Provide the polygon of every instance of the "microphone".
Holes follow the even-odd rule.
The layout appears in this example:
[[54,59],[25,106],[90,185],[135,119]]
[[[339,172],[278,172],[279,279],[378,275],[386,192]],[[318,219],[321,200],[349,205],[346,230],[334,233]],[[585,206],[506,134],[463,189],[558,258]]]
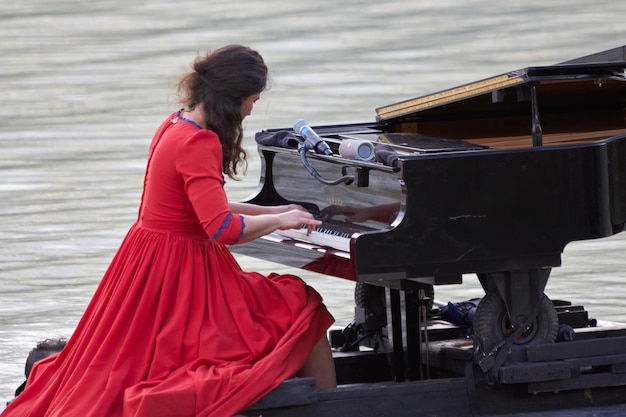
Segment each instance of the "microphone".
[[298,119],[294,121],[294,131],[305,140],[316,153],[327,155],[332,155],[332,152],[330,148],[327,143],[322,140],[317,134],[307,123],[304,119]]

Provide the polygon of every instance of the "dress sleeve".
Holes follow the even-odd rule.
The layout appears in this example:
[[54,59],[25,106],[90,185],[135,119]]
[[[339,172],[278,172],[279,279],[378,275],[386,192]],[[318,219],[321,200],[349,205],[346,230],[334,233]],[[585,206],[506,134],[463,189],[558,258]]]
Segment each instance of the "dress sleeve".
[[210,238],[224,244],[232,244],[237,242],[243,234],[244,222],[242,215],[230,213],[227,197],[223,187],[224,183],[222,172],[222,150],[217,134],[208,130],[199,130],[196,134],[182,142],[176,156],[176,167],[183,179],[185,191],[200,223]]

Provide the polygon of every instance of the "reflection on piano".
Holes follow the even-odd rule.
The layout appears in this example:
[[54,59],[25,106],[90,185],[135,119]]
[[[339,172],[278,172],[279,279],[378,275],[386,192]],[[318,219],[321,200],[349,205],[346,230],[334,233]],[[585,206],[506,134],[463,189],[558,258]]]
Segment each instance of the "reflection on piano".
[[[502,298],[512,329],[528,328],[543,307],[544,291],[551,268],[560,266],[562,252],[569,242],[610,236],[623,230],[626,219],[626,48],[619,48],[551,66],[529,67],[437,93],[377,108],[374,122],[312,127],[332,149],[333,155],[305,154],[310,166],[325,179],[351,175],[355,181],[331,186],[320,182],[304,167],[299,151],[291,146],[258,145],[263,164],[259,187],[248,202],[264,205],[299,203],[321,218],[333,221],[332,227],[324,225],[309,238],[296,231],[270,235],[266,239],[232,248],[238,252],[336,276],[402,290],[416,283],[430,285],[462,283],[462,274],[476,273],[487,295]],[[342,158],[337,149],[345,138],[371,141],[378,150],[394,156],[392,165],[384,155],[370,162]],[[292,134],[290,129],[270,129],[258,134],[263,136]],[[487,353],[495,343],[485,336],[483,349]],[[543,336],[551,339],[552,329]]]

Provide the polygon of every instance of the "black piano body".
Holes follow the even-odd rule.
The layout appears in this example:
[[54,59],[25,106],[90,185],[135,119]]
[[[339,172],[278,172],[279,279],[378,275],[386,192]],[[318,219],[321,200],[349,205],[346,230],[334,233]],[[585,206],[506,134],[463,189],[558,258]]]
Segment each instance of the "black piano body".
[[[561,324],[544,292],[551,268],[560,266],[563,250],[570,242],[606,237],[623,231],[626,220],[626,46],[554,65],[526,68],[440,92],[378,108],[375,122],[313,126],[316,133],[328,143],[333,155],[323,155],[299,145],[303,141],[289,129],[269,129],[258,134],[262,167],[259,188],[247,201],[264,206],[298,202],[325,221],[320,230],[321,237],[306,237],[302,231],[271,235],[250,244],[233,246],[234,251],[309,270],[386,288],[390,325],[393,330],[395,379],[420,379],[424,358],[420,311],[425,286],[462,283],[463,274],[477,274],[486,294],[474,321],[473,364],[490,382],[526,382],[512,363],[526,362],[529,347],[554,343]],[[372,144],[377,154],[374,160],[351,159],[341,156],[342,143],[355,140]],[[548,376],[535,369],[531,372],[535,391]],[[555,383],[545,385],[546,390],[572,389]],[[626,379],[622,377],[608,385],[626,385]],[[587,381],[577,388],[589,388]]]
[[[263,162],[259,190],[248,201],[265,206],[297,201],[317,214],[330,207],[347,206],[371,209],[398,206],[389,212],[387,218],[340,225],[352,234],[341,251],[300,245],[300,255],[278,259],[284,252],[266,251],[269,258],[306,269],[326,268],[318,271],[354,280],[392,285],[409,279],[434,284],[460,282],[462,274],[543,269],[560,265],[562,252],[569,242],[604,237],[622,231],[626,220],[626,141],[624,61],[588,62],[582,59],[558,65],[523,69],[428,96],[378,108],[376,122],[313,127],[334,151],[332,156],[308,153],[308,162],[322,177],[334,179],[346,174],[358,178],[350,184],[327,185],[320,182],[303,167],[299,153],[295,148],[258,145]],[[396,165],[345,159],[337,152],[342,140],[357,139],[386,145],[397,152]],[[332,257],[351,260],[346,265],[333,267]],[[311,262],[321,257],[326,262]]]

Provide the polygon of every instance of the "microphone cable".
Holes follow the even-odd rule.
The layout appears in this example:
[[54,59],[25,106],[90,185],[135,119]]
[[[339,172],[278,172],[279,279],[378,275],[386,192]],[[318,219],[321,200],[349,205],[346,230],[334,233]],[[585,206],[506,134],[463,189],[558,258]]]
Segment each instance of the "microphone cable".
[[301,158],[302,163],[312,176],[322,183],[328,185],[337,185],[341,183],[348,185],[352,184],[355,178],[353,175],[345,175],[337,179],[333,180],[328,180],[321,176],[309,163],[306,156],[307,150],[312,149],[311,145],[307,141],[299,142],[298,148]]

